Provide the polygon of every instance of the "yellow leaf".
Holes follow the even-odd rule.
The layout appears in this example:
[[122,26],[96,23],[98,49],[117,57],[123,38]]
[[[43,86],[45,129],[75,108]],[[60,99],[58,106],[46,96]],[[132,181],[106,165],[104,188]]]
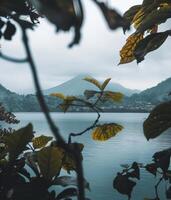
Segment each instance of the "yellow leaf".
[[104,90],[108,84],[110,82],[111,78],[107,78],[109,79],[106,79],[103,83],[101,87],[101,90]]
[[136,30],[138,27],[139,27],[143,20],[145,15],[143,8],[141,8],[135,15],[132,21],[132,25],[133,23]]
[[84,80],[93,84],[101,90],[102,88],[100,87],[102,87],[100,83],[98,83],[100,82],[96,80],[96,79],[88,77],[87,77],[82,80]]
[[105,141],[111,138],[112,137],[117,136],[115,135],[123,129],[123,127],[121,125],[113,123],[109,123],[111,124],[107,124],[101,125],[95,128],[96,129],[92,132],[92,136],[93,140],[101,141]]
[[65,99],[65,95],[64,95],[61,93],[53,93],[49,95],[52,96],[59,98],[63,100]]
[[33,143],[33,147],[36,149],[37,148],[42,148],[42,147],[46,146],[46,145],[49,141],[53,139],[53,137],[50,137],[42,135],[41,136],[33,138],[32,143]]
[[116,102],[120,102],[123,98],[125,96],[121,93],[119,92],[115,92],[107,91],[104,93],[105,97],[105,98],[110,99]]
[[143,39],[143,34],[139,33],[137,34],[133,34],[127,38],[126,44],[123,47],[120,52],[120,55],[121,59],[119,64],[123,64],[131,62],[135,59],[134,54],[134,52],[135,48],[139,41]]
[[38,164],[41,172],[43,176],[46,180],[50,180],[56,175],[60,172],[62,165],[62,161],[64,156],[64,152],[61,148],[55,147],[46,147],[42,149],[37,153]]
[[60,108],[61,108],[63,112],[66,112],[69,108],[73,102],[75,99],[76,101],[76,97],[72,96],[69,96],[65,97],[65,98],[62,104],[60,104]]

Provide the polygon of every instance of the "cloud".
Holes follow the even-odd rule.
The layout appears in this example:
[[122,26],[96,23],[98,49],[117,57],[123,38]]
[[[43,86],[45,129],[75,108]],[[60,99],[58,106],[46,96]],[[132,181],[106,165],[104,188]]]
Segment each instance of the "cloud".
[[[108,29],[104,19],[96,6],[90,1],[83,0],[86,8],[86,20],[85,20],[82,32],[82,39],[80,45],[76,46],[72,49],[68,49],[67,46],[72,39],[72,31],[69,33],[62,32],[58,34],[55,33],[55,28],[45,20],[42,20],[39,26],[34,32],[29,32],[32,50],[37,66],[42,87],[45,88],[53,87],[79,74],[90,74],[100,79],[108,77],[112,78],[114,82],[118,82],[127,87],[140,89],[144,89],[150,87],[171,76],[170,57],[170,52],[167,50],[171,48],[170,37],[167,43],[163,45],[163,47],[147,56],[145,61],[138,65],[135,62],[130,64],[118,66],[117,65],[119,61],[119,51],[122,47],[129,33],[125,36],[121,29],[113,32]],[[13,91],[24,93],[33,92],[34,90],[32,79],[28,65],[20,65],[0,60],[1,71],[0,76],[1,83]],[[16,57],[24,57],[24,50],[20,40],[21,36],[19,32],[13,42],[1,42],[2,50],[9,55],[12,55]],[[129,1],[122,0],[118,1],[109,1],[114,7],[122,13],[131,6],[136,4],[140,4],[142,0],[131,0]]]

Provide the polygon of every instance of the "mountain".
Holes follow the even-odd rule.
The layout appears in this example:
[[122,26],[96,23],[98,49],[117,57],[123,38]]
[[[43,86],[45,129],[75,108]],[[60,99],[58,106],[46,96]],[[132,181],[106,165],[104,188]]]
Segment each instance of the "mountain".
[[[108,90],[117,91],[127,94],[122,103],[120,104],[111,104],[111,102],[107,102],[100,107],[106,112],[148,112],[161,102],[171,100],[171,96],[167,94],[171,93],[171,78],[169,78],[154,87],[147,89],[143,91],[138,94],[133,94],[129,96],[133,91],[126,88],[118,84],[109,84]],[[0,84],[0,101],[7,110],[13,112],[37,112],[41,111],[39,104],[35,95],[30,94],[26,95],[20,95],[16,93],[10,91]],[[79,76],[66,82],[54,88],[44,91],[45,94],[56,92],[61,92],[65,94],[72,95],[80,95],[86,89],[96,89],[94,86],[87,82],[82,80],[85,76]],[[56,107],[61,101],[55,97],[52,97],[48,95],[45,95],[45,100],[48,106],[50,111],[61,111]],[[83,111],[87,112],[88,110],[84,110],[80,108],[80,109],[74,107],[69,110],[72,111],[76,111],[81,112]]]
[[[26,95],[20,95],[10,91],[0,84],[0,101],[6,109],[7,110],[13,112],[37,112],[41,111],[39,104],[35,95],[30,94]],[[45,95],[45,99],[49,108],[50,111],[57,111],[56,105],[58,104],[59,100],[54,97],[46,96]]]
[[161,82],[155,86],[151,88],[147,89],[143,91],[138,94],[134,94],[131,96],[131,100],[135,100],[139,101],[137,100],[144,101],[154,103],[159,103],[165,101],[171,100],[171,96],[169,95],[168,95],[171,91],[171,78],[170,78],[166,79],[167,80]]
[[[84,91],[87,90],[97,90],[97,88],[93,85],[89,83],[88,82],[83,80],[85,77],[89,77],[91,76],[83,75],[79,75],[74,78],[70,79],[70,80],[63,83],[57,86],[43,91],[43,92],[45,95],[49,95],[49,94],[57,92],[58,93],[62,93],[66,95],[73,95],[78,96],[83,95]],[[141,91],[136,90],[132,90],[124,87],[121,85],[117,83],[110,82],[106,89],[106,90],[117,91],[115,92],[120,92],[127,96],[130,96],[135,93],[139,93]]]

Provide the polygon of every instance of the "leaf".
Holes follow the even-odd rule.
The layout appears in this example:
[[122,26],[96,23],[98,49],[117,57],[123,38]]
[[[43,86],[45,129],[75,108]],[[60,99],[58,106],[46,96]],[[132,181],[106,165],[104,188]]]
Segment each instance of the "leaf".
[[86,99],[89,99],[93,97],[97,94],[99,94],[99,91],[89,90],[85,90],[84,93],[84,97],[85,95]]
[[134,55],[138,63],[142,61],[143,60],[144,60],[145,55],[148,53],[157,49],[164,43],[167,38],[171,33],[170,31],[164,31],[166,32],[154,33],[149,35],[140,41],[139,42],[135,48],[134,53]]
[[110,99],[113,101],[118,102],[120,102],[123,98],[124,95],[122,93],[118,92],[115,92],[108,91],[104,92],[104,94],[105,98]]
[[6,28],[4,34],[3,34],[5,39],[7,40],[11,40],[13,36],[14,36],[16,32],[16,28],[14,24],[12,24],[9,20],[6,25]]
[[58,195],[56,198],[56,200],[58,200],[65,199],[70,197],[77,196],[78,193],[76,188],[70,188],[66,189],[60,193]]
[[108,7],[108,5],[103,2],[94,1],[99,7],[101,10],[107,23],[109,28],[112,30],[114,30],[120,27],[122,27],[124,31],[129,29],[129,24],[125,18],[124,18],[115,10]]
[[146,170],[155,176],[156,176],[157,171],[157,167],[156,163],[150,163],[152,164],[147,164],[145,167]]
[[63,100],[66,98],[64,94],[60,93],[53,93],[49,95],[55,97],[62,99]]
[[62,166],[62,160],[64,156],[64,152],[61,148],[55,147],[46,147],[42,149],[37,153],[38,164],[40,168],[40,170],[42,174],[45,179],[50,180],[56,175],[59,174],[60,171]]
[[124,16],[124,17],[129,23],[130,25],[132,23],[133,19],[137,12],[141,9],[142,5],[136,5],[134,6],[130,7],[132,8],[128,8],[130,9],[126,11],[123,16]]
[[[65,152],[65,154],[62,165],[62,168],[68,172],[69,174],[71,170],[72,171],[75,171],[76,169],[76,164],[75,159],[73,155],[74,154],[68,153],[70,152]],[[80,154],[80,159],[82,160],[83,158],[81,153],[84,147],[84,145],[80,143],[71,143],[70,145],[69,143],[69,148],[74,149],[76,147],[78,151]]]
[[129,179],[127,175],[123,175],[120,173],[118,173],[113,182],[113,188],[117,190],[119,193],[127,195],[129,198],[130,200],[131,196],[132,191],[136,184],[136,182],[133,182],[135,181]]
[[100,87],[102,87],[100,83],[100,82],[93,78],[87,77],[82,80],[84,80],[91,83],[97,87],[101,90],[103,89]]
[[144,10],[142,7],[136,14],[133,19],[132,22],[134,25],[135,29],[137,29],[142,23],[145,15]]
[[153,11],[148,13],[148,15],[144,18],[142,22],[137,28],[137,32],[140,33],[145,33],[143,32],[153,27],[154,25],[159,24],[166,22],[167,19],[170,18],[171,18],[171,6],[165,6],[163,7],[162,7],[158,9],[153,10]]
[[92,133],[92,137],[94,139],[92,140],[103,141],[110,139],[112,137],[117,136],[115,135],[123,129],[124,128],[120,125],[115,123],[112,123],[108,124],[98,125]]
[[[65,187],[73,185],[71,186],[77,186],[78,188],[77,179],[77,178],[70,176],[59,176],[61,177],[56,177],[53,181],[53,185],[59,185]],[[84,182],[84,187],[89,190],[90,190],[90,188],[89,184],[85,179]]]
[[134,178],[138,178],[136,179],[140,180],[140,171],[138,163],[134,162],[131,167],[133,170],[133,171],[127,173],[128,177]]
[[47,143],[53,139],[53,137],[50,137],[42,135],[41,136],[33,138],[32,142],[33,144],[33,146],[35,149],[44,147],[44,145],[45,147]]
[[132,34],[131,37],[130,35],[126,41],[126,43],[123,47],[120,52],[120,55],[121,59],[119,64],[123,64],[131,62],[135,59],[134,52],[135,49],[137,44],[139,43],[139,41],[143,39],[143,34]]
[[144,122],[143,127],[144,130],[144,134],[147,139],[147,140],[158,137],[161,134],[169,128],[171,127],[171,101],[167,102],[160,104],[153,109],[148,117]]
[[39,176],[39,173],[37,165],[37,154],[34,152],[28,152],[24,153],[24,155],[26,164],[30,167],[37,176]]
[[171,150],[169,149],[164,150],[159,152],[156,152],[153,156],[155,164],[156,162],[157,167],[161,168],[164,174],[166,174],[166,172],[167,172],[170,165]]
[[68,96],[64,99],[63,103],[61,103],[59,107],[61,108],[63,112],[67,112],[67,111],[73,102],[75,99],[76,101],[76,97],[72,96]]
[[101,90],[104,90],[108,84],[110,82],[111,78],[109,78],[105,80],[101,86]]
[[31,142],[32,138],[34,137],[33,133],[33,129],[32,124],[28,124],[27,126],[16,131],[15,132],[4,137],[4,140],[7,146],[9,154],[9,159],[11,160],[15,160],[22,152],[25,148],[28,143]]

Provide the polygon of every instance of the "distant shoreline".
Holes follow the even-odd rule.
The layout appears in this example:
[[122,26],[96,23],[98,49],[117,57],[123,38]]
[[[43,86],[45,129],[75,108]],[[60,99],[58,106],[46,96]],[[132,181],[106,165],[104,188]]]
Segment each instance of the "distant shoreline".
[[[151,113],[148,111],[109,111],[111,112],[107,111],[104,111],[99,113]],[[65,114],[70,113],[95,113],[97,112],[91,112],[87,111],[87,112],[86,111],[82,112],[70,111],[63,113],[65,112],[55,111],[53,112],[49,112],[52,113],[61,113]],[[38,111],[24,111],[20,112],[21,111],[17,112],[12,112],[15,113],[42,113],[44,112]]]

